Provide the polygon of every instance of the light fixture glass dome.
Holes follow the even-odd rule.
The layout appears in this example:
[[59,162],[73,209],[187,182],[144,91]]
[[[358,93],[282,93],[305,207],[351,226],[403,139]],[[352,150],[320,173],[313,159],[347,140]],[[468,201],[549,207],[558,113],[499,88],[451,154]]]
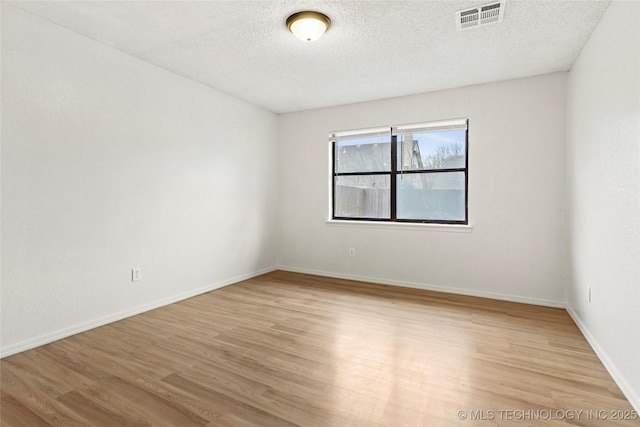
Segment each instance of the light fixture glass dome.
[[325,15],[318,12],[306,11],[291,15],[287,20],[287,26],[294,35],[302,41],[309,42],[316,40],[324,34],[330,25],[330,19]]

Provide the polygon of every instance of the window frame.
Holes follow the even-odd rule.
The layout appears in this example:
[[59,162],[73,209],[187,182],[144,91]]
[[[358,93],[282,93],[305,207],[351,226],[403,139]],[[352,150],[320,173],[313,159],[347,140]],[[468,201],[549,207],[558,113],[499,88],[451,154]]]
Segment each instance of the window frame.
[[[391,167],[389,171],[347,172],[336,172],[336,144],[341,139],[336,136],[342,132],[331,132],[329,136],[331,159],[331,183],[330,188],[331,194],[330,221],[351,221],[377,223],[424,224],[447,225],[458,225],[469,226],[469,119],[464,117],[459,119],[452,119],[432,121],[423,124],[425,125],[465,120],[465,163],[463,168],[404,170],[398,170],[398,127],[389,125],[390,147],[390,157]],[[464,219],[460,220],[428,219],[417,219],[397,218],[397,179],[399,175],[414,174],[431,174],[434,173],[464,173]],[[375,176],[378,175],[389,176],[390,180],[390,207],[389,218],[336,216],[336,178],[340,176]],[[352,136],[367,135],[369,130],[365,129],[358,131],[345,131],[345,135]],[[399,128],[410,127],[414,125],[404,125]]]

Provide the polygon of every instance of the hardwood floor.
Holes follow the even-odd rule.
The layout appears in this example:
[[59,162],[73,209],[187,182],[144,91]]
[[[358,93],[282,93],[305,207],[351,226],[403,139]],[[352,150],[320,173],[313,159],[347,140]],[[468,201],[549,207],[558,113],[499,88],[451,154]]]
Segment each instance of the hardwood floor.
[[[277,271],[5,358],[0,362],[2,382],[0,419],[2,426],[327,426],[636,426],[640,423],[628,403],[565,310],[312,276]],[[627,417],[626,421],[612,420],[617,416]]]

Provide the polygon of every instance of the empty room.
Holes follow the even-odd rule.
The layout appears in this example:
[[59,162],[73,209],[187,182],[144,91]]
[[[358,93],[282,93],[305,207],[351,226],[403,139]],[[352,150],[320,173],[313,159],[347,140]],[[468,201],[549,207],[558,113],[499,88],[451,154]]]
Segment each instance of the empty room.
[[0,426],[227,426],[252,427],[640,426],[640,1],[475,1],[375,0],[151,1],[1,1],[0,335]]

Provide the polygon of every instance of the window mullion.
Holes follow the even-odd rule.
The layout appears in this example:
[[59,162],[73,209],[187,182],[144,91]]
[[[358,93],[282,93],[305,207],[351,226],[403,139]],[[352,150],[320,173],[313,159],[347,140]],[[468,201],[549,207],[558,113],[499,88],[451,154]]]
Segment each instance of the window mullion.
[[397,179],[396,175],[397,171],[397,136],[392,134],[391,139],[391,165],[390,188],[390,218],[393,222],[397,219],[396,206],[396,185]]

